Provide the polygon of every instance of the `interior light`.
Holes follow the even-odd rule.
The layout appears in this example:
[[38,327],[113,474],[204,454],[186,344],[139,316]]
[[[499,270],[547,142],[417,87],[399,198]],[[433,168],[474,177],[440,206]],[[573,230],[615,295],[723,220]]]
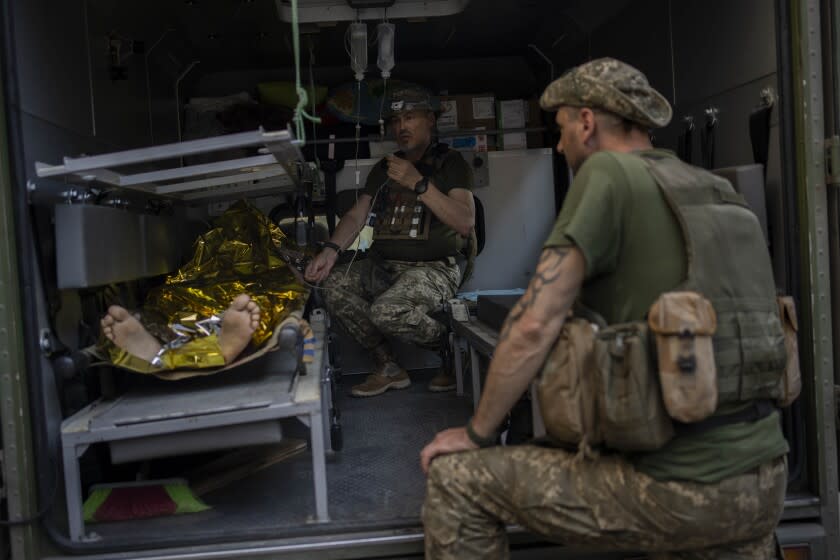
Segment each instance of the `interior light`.
[[[369,20],[380,21],[386,11],[388,20],[409,19],[424,19],[449,16],[462,12],[471,0],[298,0],[298,22],[303,23],[319,23],[343,21],[362,21]],[[292,20],[290,0],[274,0],[280,19],[287,22]]]

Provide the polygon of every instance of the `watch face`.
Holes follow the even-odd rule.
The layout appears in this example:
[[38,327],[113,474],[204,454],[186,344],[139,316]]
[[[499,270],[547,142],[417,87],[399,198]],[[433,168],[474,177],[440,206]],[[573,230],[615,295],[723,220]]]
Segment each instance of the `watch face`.
[[428,186],[428,178],[423,178],[415,184],[414,188],[415,194],[422,194],[427,190]]

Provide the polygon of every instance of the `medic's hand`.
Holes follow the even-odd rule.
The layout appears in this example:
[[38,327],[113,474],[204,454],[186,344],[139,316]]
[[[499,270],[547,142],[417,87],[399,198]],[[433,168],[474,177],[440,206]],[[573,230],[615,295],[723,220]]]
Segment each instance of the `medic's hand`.
[[439,455],[443,455],[465,451],[478,449],[479,447],[470,440],[464,427],[452,428],[438,433],[432,442],[426,445],[420,454],[422,471],[427,475],[432,460]]
[[412,191],[415,186],[423,177],[411,162],[401,158],[391,155],[387,155],[386,158],[388,165],[387,176],[395,183]]
[[327,248],[321,251],[306,267],[304,276],[306,280],[317,284],[324,280],[329,274],[338,256],[336,252],[332,249]]

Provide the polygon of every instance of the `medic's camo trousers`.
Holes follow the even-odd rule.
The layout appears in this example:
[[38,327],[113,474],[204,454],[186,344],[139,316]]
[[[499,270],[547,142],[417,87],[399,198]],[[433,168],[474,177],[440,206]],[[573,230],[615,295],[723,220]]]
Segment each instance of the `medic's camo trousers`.
[[776,559],[773,532],[782,512],[786,486],[786,461],[781,457],[748,472],[711,485],[677,481],[659,482],[635,470],[629,462],[617,455],[588,459],[558,449],[526,445],[485,449],[438,457],[431,465],[423,513],[427,559],[505,559],[509,557],[505,524],[517,524],[550,540],[577,547],[648,552],[651,559],[677,558],[701,560],[756,559]]
[[384,343],[386,335],[427,348],[437,348],[444,330],[442,323],[431,318],[429,314],[441,310],[444,302],[454,296],[460,280],[460,271],[454,259],[425,262],[408,262],[367,258],[354,262],[347,274],[347,265],[336,265],[324,283],[324,298],[328,311],[357,342],[368,351]]

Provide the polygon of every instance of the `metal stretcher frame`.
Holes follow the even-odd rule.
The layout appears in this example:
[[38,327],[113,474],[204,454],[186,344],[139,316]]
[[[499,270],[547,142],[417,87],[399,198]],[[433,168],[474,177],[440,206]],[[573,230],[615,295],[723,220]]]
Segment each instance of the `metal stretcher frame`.
[[[238,406],[209,408],[194,405],[216,389],[186,390],[179,396],[184,398],[183,408],[152,406],[140,413],[143,395],[127,395],[114,401],[97,400],[61,423],[61,440],[70,538],[75,542],[98,540],[99,536],[85,534],[79,460],[91,444],[116,442],[111,453],[119,446],[124,452],[146,445],[146,450],[191,433],[197,437],[228,428],[228,440],[232,430],[261,430],[267,435],[270,422],[295,416],[310,429],[315,501],[315,521],[328,522],[325,452],[330,446],[329,415],[332,408],[326,339],[326,313],[316,309],[309,318],[316,341],[314,361],[306,365],[306,375],[296,376],[294,384],[275,379],[264,379],[231,385],[240,397]],[[128,189],[153,195],[191,200],[265,191],[275,191],[292,185],[300,187],[301,165],[306,165],[299,144],[289,130],[267,132],[260,128],[254,131],[76,158],[65,157],[61,166],[36,162],[36,175],[41,178],[65,177],[72,181],[94,182],[120,189]],[[260,155],[185,166],[123,174],[111,169],[239,148],[260,146]],[[265,394],[252,395],[261,388]]]
[[[61,436],[69,530],[71,540],[75,542],[100,540],[96,534],[86,535],[82,509],[83,502],[80,475],[79,460],[91,444],[187,433],[192,431],[256,423],[285,418],[296,417],[308,427],[310,432],[315,504],[315,522],[329,522],[325,455],[328,444],[328,426],[324,417],[330,404],[323,400],[322,386],[327,371],[326,350],[326,314],[316,309],[309,318],[316,342],[314,360],[306,365],[306,375],[298,376],[288,395],[282,395],[274,402],[201,415],[154,419],[143,421],[94,427],[95,418],[114,404],[98,400],[64,421],[61,427]],[[184,399],[189,398],[189,393],[183,393]],[[283,385],[279,383],[273,386],[278,389]]]
[[[84,182],[96,182],[119,188],[129,189],[155,195],[191,199],[212,197],[228,193],[217,189],[222,186],[282,177],[286,186],[299,184],[298,165],[305,162],[297,141],[289,130],[267,132],[260,128],[253,131],[116,152],[75,158],[65,157],[59,166],[36,162],[36,174],[40,178],[68,177]],[[260,147],[260,155],[250,157],[126,174],[118,173],[114,168],[247,147]]]

